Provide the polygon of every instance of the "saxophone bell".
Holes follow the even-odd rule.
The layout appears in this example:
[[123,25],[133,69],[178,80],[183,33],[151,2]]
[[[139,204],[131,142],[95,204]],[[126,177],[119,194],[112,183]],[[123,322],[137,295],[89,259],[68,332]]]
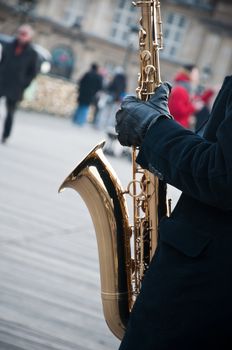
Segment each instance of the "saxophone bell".
[[109,164],[102,151],[105,142],[100,142],[71,173],[64,181],[60,187],[59,192],[63,191],[66,188],[71,188],[78,192],[84,201],[91,215],[95,230],[97,240],[100,270],[101,286],[101,294],[104,316],[109,328],[116,337],[122,339],[127,323],[131,306],[131,288],[130,277],[131,271],[130,244],[131,230],[128,219],[128,212],[121,184],[110,164]]

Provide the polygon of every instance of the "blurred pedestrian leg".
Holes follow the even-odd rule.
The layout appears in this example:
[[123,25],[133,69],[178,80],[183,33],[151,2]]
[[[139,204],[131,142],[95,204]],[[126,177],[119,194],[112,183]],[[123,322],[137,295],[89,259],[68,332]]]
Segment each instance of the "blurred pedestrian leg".
[[86,122],[88,114],[89,109],[89,105],[79,105],[75,112],[73,116],[73,122],[78,125],[81,126],[83,126]]
[[10,136],[12,128],[14,116],[14,113],[17,105],[17,101],[11,100],[8,97],[6,100],[7,112],[7,114],[4,123],[2,138],[2,143],[5,143],[7,138]]

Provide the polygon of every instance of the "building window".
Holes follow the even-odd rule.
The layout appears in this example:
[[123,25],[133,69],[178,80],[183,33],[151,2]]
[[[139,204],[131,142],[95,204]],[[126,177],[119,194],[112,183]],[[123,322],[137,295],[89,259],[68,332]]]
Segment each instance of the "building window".
[[213,1],[207,0],[181,0],[182,3],[190,5],[200,5],[205,6],[203,5],[208,5]]
[[161,56],[164,57],[171,58],[175,58],[178,54],[179,49],[182,45],[188,24],[188,20],[183,14],[171,12],[166,14],[164,18],[164,22],[163,26],[164,30],[164,48],[161,53]]
[[136,7],[132,5],[131,1],[125,0],[118,0],[117,3],[117,7],[113,17],[113,21],[110,36],[111,40],[120,44],[126,46],[130,40],[129,38],[129,34],[131,30],[131,26],[137,25],[138,21],[138,17],[136,17],[137,8]]
[[198,7],[203,9],[210,10],[212,9],[215,2],[214,0],[174,0],[174,2],[180,5],[182,4],[184,5],[188,5]]
[[82,20],[86,13],[86,9],[88,4],[88,1],[78,0],[69,0],[69,4],[68,5],[64,7],[64,11],[62,21],[64,25],[69,26],[79,26],[80,28]]

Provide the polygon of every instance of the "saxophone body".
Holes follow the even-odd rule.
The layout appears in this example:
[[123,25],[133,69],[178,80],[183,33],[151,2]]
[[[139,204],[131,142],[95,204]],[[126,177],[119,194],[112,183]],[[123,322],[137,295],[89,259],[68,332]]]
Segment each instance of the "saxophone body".
[[[136,163],[137,149],[132,150],[132,179],[126,190],[123,189],[117,176],[103,153],[104,141],[95,147],[64,181],[60,187],[59,192],[69,187],[78,192],[86,204],[91,216],[94,226],[97,240],[99,259],[101,286],[101,293],[104,316],[107,324],[114,335],[120,339],[123,337],[131,310],[141,287],[141,282],[155,251],[157,240],[158,224],[159,220],[160,192],[159,181],[157,177],[139,167]],[[160,13],[160,2],[155,0],[141,0],[132,4],[141,8],[141,15],[139,35],[140,69],[137,92],[137,96],[145,101],[152,95],[161,82],[159,64],[159,50],[162,46],[162,33]],[[129,219],[126,200],[126,194],[133,200],[133,224],[129,224]],[[161,204],[165,207],[166,197],[164,193]],[[163,215],[167,215],[164,209]]]

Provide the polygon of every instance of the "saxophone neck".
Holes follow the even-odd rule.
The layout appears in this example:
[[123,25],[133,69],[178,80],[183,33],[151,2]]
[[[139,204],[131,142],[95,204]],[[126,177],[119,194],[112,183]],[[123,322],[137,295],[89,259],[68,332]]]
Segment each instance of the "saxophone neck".
[[140,62],[140,70],[138,83],[138,87],[136,90],[138,97],[143,100],[148,100],[151,95],[153,95],[155,90],[161,83],[160,65],[159,58],[159,50],[161,50],[163,46],[162,19],[161,21],[160,2],[158,1],[147,1],[139,1],[133,4],[141,8],[141,14],[139,36]]

